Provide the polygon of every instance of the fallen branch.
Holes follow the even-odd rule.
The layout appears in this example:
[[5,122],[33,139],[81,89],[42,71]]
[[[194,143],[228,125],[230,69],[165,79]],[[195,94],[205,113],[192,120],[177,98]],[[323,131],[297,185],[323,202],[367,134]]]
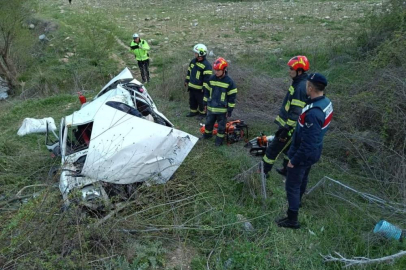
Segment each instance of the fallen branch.
[[308,195],[316,189],[326,183],[326,181],[329,181],[338,185],[358,195],[368,202],[377,204],[378,205],[383,208],[388,208],[396,212],[401,213],[406,213],[406,204],[399,203],[388,201],[387,201],[376,196],[371,194],[358,191],[353,188],[327,176],[324,176],[318,183],[307,192],[306,191],[306,195]]
[[0,203],[0,207],[7,205],[13,202],[18,200],[22,200],[28,198],[33,197],[33,194],[29,195],[27,195],[19,197],[15,197],[8,200],[4,202],[2,202]]
[[26,186],[23,188],[18,192],[17,193],[15,196],[18,197],[20,197],[23,191],[28,188],[34,187],[45,186],[50,186],[47,184],[34,184],[36,185],[32,185]]
[[91,264],[97,262],[98,262],[110,259],[115,257],[119,255],[117,254],[114,255],[102,258],[88,262],[86,263]]
[[19,209],[17,208],[0,208],[0,211],[16,211]]
[[125,208],[137,202],[135,200],[123,204],[119,206],[114,210],[112,211],[107,215],[101,219],[97,222],[92,225],[92,227],[97,227],[104,223],[105,222],[109,219],[114,216],[119,212]]
[[335,257],[329,254],[330,255],[324,255],[320,254],[323,258],[325,262],[342,262],[345,264],[344,267],[345,268],[356,265],[356,266],[363,265],[378,263],[387,262],[389,261],[393,263],[395,259],[406,255],[406,251],[401,251],[397,253],[392,255],[380,258],[374,259],[372,259],[364,257],[356,257],[349,259],[343,257],[340,253],[336,252],[334,253],[339,257]]

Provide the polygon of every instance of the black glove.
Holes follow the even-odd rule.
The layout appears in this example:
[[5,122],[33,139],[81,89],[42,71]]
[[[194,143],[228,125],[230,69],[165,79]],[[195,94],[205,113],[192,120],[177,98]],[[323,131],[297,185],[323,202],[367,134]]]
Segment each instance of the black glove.
[[227,111],[226,117],[229,118],[232,116],[232,111],[230,110],[231,111]]
[[139,45],[135,45],[131,46],[131,48],[132,50],[140,48],[139,47]]
[[288,137],[289,129],[288,129],[284,127],[283,127],[279,129],[277,133],[279,133],[278,136],[280,141],[286,141]]

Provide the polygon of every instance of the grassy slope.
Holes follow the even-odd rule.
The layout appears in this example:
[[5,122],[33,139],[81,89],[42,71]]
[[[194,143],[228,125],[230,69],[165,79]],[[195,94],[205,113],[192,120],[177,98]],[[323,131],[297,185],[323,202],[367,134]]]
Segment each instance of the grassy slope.
[[[155,257],[156,264],[179,269],[182,261],[184,269],[205,269],[207,262],[214,269],[341,269],[339,264],[323,264],[320,254],[327,254],[336,251],[348,257],[359,256],[380,257],[405,249],[405,245],[376,238],[370,232],[378,219],[386,216],[372,207],[365,208],[359,199],[333,187],[326,187],[326,193],[316,191],[306,200],[300,216],[303,228],[297,231],[277,228],[273,221],[286,210],[284,186],[281,177],[274,173],[267,184],[269,198],[264,204],[258,199],[251,198],[246,187],[231,180],[239,172],[252,166],[257,160],[249,157],[240,144],[215,149],[212,142],[199,142],[168,185],[140,189],[139,204],[127,208],[117,218],[94,230],[86,228],[96,219],[59,213],[59,191],[52,187],[38,198],[21,207],[19,212],[4,212],[2,225],[3,263],[14,259],[22,267],[35,269],[56,267],[73,268],[79,267],[122,269],[139,266],[143,261],[152,266]],[[182,117],[187,112],[187,94],[181,92],[184,65],[191,58],[190,47],[197,42],[204,42],[216,55],[220,54],[232,59],[231,74],[233,65],[254,70],[254,74],[265,74],[273,79],[281,78],[283,87],[289,85],[283,68],[286,58],[307,51],[314,69],[328,74],[331,70],[327,60],[331,57],[323,48],[334,40],[347,38],[346,29],[356,27],[363,19],[364,14],[380,1],[306,1],[224,2],[207,1],[199,5],[191,1],[157,1],[153,4],[137,1],[121,1],[112,8],[109,1],[74,1],[72,5],[39,1],[38,16],[53,20],[61,26],[56,34],[59,38],[74,37],[81,29],[81,22],[96,15],[114,24],[114,35],[127,44],[132,32],[142,32],[146,39],[152,39],[153,81],[148,87],[158,106],[177,127],[196,135],[199,121]],[[55,181],[47,178],[48,168],[53,165],[43,146],[43,137],[34,135],[20,138],[14,135],[24,117],[38,118],[51,116],[57,119],[79,108],[78,100],[73,95],[59,95],[30,101],[12,100],[0,106],[1,193],[10,196],[26,185],[45,182],[53,185]],[[326,175],[362,187],[363,178],[352,175],[340,163],[326,156],[312,170],[311,185]],[[269,123],[273,116],[269,115],[261,120],[250,117],[251,135],[262,131],[271,132],[273,127]],[[134,63],[133,57],[115,42],[111,50],[118,58],[131,67]],[[161,227],[161,231],[130,235],[122,233],[121,229],[144,229]],[[246,232],[236,214],[242,214],[251,221],[256,231]],[[383,265],[373,266],[368,269],[404,269],[406,263],[404,258],[391,266]],[[235,81],[245,86],[243,73],[238,73],[234,68]],[[123,67],[105,64],[112,76]],[[104,82],[82,83],[96,91]],[[327,193],[342,195],[353,202],[354,206]],[[254,110],[239,110],[237,106],[236,115],[242,117]],[[276,100],[272,109],[279,107],[280,100]],[[240,87],[240,96],[244,96],[245,88]],[[146,211],[133,216],[128,216],[140,210]],[[68,42],[65,52],[72,50]],[[67,76],[69,82],[78,77]],[[196,18],[198,27],[191,26]],[[263,52],[277,50],[269,55]],[[172,228],[181,224],[183,229]],[[241,109],[245,103],[240,99]]]

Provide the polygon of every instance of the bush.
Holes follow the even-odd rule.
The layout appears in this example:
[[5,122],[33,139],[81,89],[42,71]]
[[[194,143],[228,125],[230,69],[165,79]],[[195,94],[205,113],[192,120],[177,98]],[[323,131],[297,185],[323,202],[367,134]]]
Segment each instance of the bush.
[[374,50],[380,46],[383,43],[394,38],[394,36],[400,33],[405,32],[406,22],[406,3],[402,0],[390,0],[382,5],[382,12],[379,14],[370,16],[369,21],[369,26],[364,28],[357,38],[357,44],[362,55],[366,55],[370,53],[375,54]]
[[347,150],[348,162],[362,174],[377,180],[382,192],[396,200],[406,199],[405,185],[406,173],[404,169],[406,162],[406,158],[404,138],[406,137],[406,104],[406,85],[404,80],[405,66],[403,58],[406,53],[405,25],[406,13],[406,5],[404,1],[393,0],[382,6],[384,11],[379,14],[371,16],[369,26],[359,34],[356,45],[359,49],[358,54],[354,56],[360,60],[352,69],[351,79],[352,83],[343,83],[332,86],[341,94],[333,96],[336,101],[335,106],[337,126],[340,134],[341,142],[334,141]]
[[29,39],[28,26],[24,25],[24,20],[31,15],[26,6],[26,1],[20,0],[11,1],[1,0],[0,3],[1,8],[0,11],[0,76],[5,78],[12,90],[11,95],[18,84],[17,78],[22,69],[20,59],[29,58],[29,49],[31,45],[27,46],[26,44],[32,44],[32,40]]

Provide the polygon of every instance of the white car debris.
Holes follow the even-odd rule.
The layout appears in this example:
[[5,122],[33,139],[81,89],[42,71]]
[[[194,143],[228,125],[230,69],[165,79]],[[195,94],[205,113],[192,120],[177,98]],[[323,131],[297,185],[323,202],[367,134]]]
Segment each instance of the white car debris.
[[65,202],[65,206],[69,206],[69,195],[73,189],[81,191],[82,203],[92,208],[98,208],[97,200],[109,203],[108,196],[131,190],[132,186],[142,182],[155,183],[166,183],[184,160],[199,138],[174,128],[172,123],[159,111],[144,86],[133,77],[127,68],[108,83],[91,102],[83,104],[81,109],[61,119],[58,142],[52,143],[48,134],[46,140],[47,148],[56,155],[61,157],[61,171],[59,187]]

